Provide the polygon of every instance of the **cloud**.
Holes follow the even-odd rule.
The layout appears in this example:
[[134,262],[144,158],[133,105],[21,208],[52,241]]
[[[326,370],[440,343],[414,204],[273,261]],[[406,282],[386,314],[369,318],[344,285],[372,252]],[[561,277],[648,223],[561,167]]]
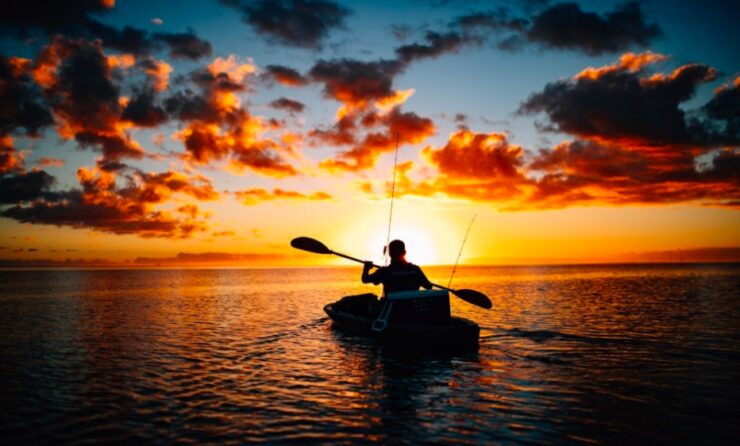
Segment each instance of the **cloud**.
[[[100,151],[106,161],[118,161],[124,158],[141,159],[145,153],[143,149],[125,130],[133,124],[147,124],[141,114],[144,98],[137,97],[127,112],[123,107],[119,73],[135,65],[135,57],[128,55],[106,55],[99,42],[90,42],[80,39],[73,40],[57,37],[43,49],[31,70],[35,80],[43,87],[45,96],[53,111],[60,136],[66,139],[74,139],[83,147],[89,147]],[[126,112],[126,119],[122,120],[122,112]],[[148,118],[153,119],[153,113]]]
[[62,158],[48,157],[40,157],[36,162],[36,166],[41,167],[53,167],[60,168],[65,166],[65,162]]
[[216,237],[231,237],[236,235],[235,231],[229,230],[225,230],[223,231],[217,231],[212,233],[211,236]]
[[332,172],[347,171],[355,172],[372,168],[381,154],[393,150],[396,145],[419,144],[437,130],[431,119],[409,112],[401,112],[401,105],[414,93],[414,89],[398,90],[393,88],[394,77],[404,69],[404,63],[394,60],[382,60],[367,62],[350,59],[319,60],[309,71],[307,77],[313,82],[322,83],[324,96],[342,103],[335,122],[330,128],[316,128],[309,132],[309,138],[316,143],[351,147],[320,163],[320,167]]
[[137,170],[134,174],[134,185],[120,189],[120,195],[148,203],[161,203],[169,201],[172,195],[176,193],[187,195],[202,201],[210,201],[218,199],[219,195],[205,176],[199,175],[189,176],[179,172],[171,171],[156,173],[148,173]]
[[452,26],[459,28],[468,32],[474,32],[480,29],[487,29],[500,30],[505,29],[522,32],[525,31],[528,24],[528,20],[521,18],[512,17],[510,11],[506,8],[502,7],[495,11],[479,12],[469,14],[458,17],[452,22]]
[[13,2],[3,7],[3,13],[0,17],[0,28],[9,33],[15,33],[20,36],[27,37],[33,33],[39,31],[48,33],[63,32],[71,32],[94,20],[89,16],[104,12],[110,9],[109,1],[101,0],[78,1],[68,2],[60,2],[52,0],[29,0],[22,2]]
[[156,92],[148,88],[136,92],[134,96],[128,101],[121,114],[121,120],[129,122],[139,127],[156,127],[166,122],[168,117],[162,105],[157,102],[156,96]]
[[527,32],[527,38],[546,47],[561,49],[578,49],[592,55],[621,51],[633,45],[644,46],[660,34],[660,29],[655,23],[647,23],[638,2],[630,2],[615,6],[615,10],[603,16],[593,13],[582,11],[577,3],[556,3],[534,17],[531,26]]
[[196,93],[191,90],[175,93],[165,100],[165,110],[186,126],[174,136],[184,143],[188,161],[200,165],[227,159],[231,167],[238,170],[246,168],[264,175],[279,177],[298,175],[297,171],[284,156],[292,151],[292,146],[265,136],[269,132],[282,129],[281,124],[275,120],[267,120],[251,114],[242,104],[238,93],[246,90],[246,79],[257,70],[251,62],[242,62],[234,55],[225,59],[217,58],[204,70],[196,70],[188,76],[200,91]]
[[454,53],[466,45],[480,43],[480,39],[473,35],[468,35],[452,31],[445,34],[432,31],[428,31],[425,36],[426,43],[421,44],[417,43],[400,46],[395,51],[398,57],[398,61],[405,65],[415,61],[430,58],[435,58],[446,53]]
[[[474,133],[465,129],[452,134],[444,147],[425,147],[422,154],[434,171],[419,170],[412,176],[415,167],[412,161],[401,163],[397,166],[396,195],[439,196],[492,203],[502,210],[555,209],[574,206],[597,205],[616,206],[642,204],[658,205],[679,203],[736,208],[740,205],[740,148],[727,148],[704,155],[706,162],[698,163],[697,152],[674,150],[670,157],[661,151],[586,140],[565,141],[549,149],[542,149],[534,156],[521,147],[511,144],[503,133]],[[373,194],[371,185],[363,184],[364,193]]]
[[9,173],[0,173],[0,204],[14,204],[23,201],[28,201],[38,199],[48,192],[50,188],[55,181],[54,177],[41,170],[28,172],[16,171]]
[[285,86],[294,87],[306,85],[308,80],[302,76],[299,72],[291,68],[279,65],[267,65],[264,69],[266,78],[275,80],[277,82]]
[[30,74],[31,60],[0,55],[0,102],[0,137],[20,128],[24,129],[28,135],[38,135],[42,129],[53,124],[53,117],[40,89],[36,84]]
[[260,188],[253,188],[235,192],[237,199],[245,205],[255,205],[267,201],[283,200],[300,201],[321,201],[332,200],[332,196],[325,192],[320,191],[309,194],[276,188],[271,191]]
[[723,151],[713,157],[712,165],[702,170],[696,169],[694,157],[687,155],[667,159],[652,152],[637,152],[616,146],[606,146],[590,141],[576,141],[559,144],[552,152],[543,152],[534,161],[530,168],[545,170],[549,172],[536,183],[537,189],[522,206],[532,206],[542,208],[558,208],[581,204],[611,205],[693,203],[716,206],[737,207],[740,196],[738,189],[740,182],[737,173],[740,169],[740,152],[733,150]]
[[154,206],[166,203],[175,194],[200,200],[213,200],[219,197],[206,177],[198,176],[192,177],[176,172],[153,174],[136,171],[126,176],[125,186],[117,185],[117,173],[100,169],[83,167],[78,170],[77,175],[81,188],[60,192],[51,192],[47,190],[50,183],[48,176],[42,172],[32,172],[26,175],[36,174],[29,189],[15,188],[16,193],[9,197],[3,196],[3,202],[15,205],[2,211],[2,216],[24,223],[63,226],[119,234],[132,234],[146,238],[187,238],[196,233],[207,231],[207,226],[203,219],[205,215],[192,203],[181,204],[170,210],[158,209]]
[[504,133],[476,133],[463,129],[451,134],[446,144],[440,148],[428,147],[422,151],[423,156],[435,170],[434,174],[415,182],[409,175],[415,165],[411,161],[399,164],[397,169],[396,196],[411,195],[428,196],[445,195],[450,197],[476,201],[504,203],[520,199],[530,181],[524,175],[524,151],[521,147],[511,144]]
[[384,60],[365,62],[352,59],[336,59],[334,60],[320,60],[311,68],[308,74],[312,81],[325,84],[323,91],[325,97],[339,101],[352,108],[358,108],[366,106],[370,101],[392,97],[396,94],[392,87],[394,78],[400,71],[402,67],[396,60]]
[[[349,149],[341,152],[334,157],[321,162],[319,166],[328,171],[346,171],[355,172],[372,168],[381,154],[393,151],[398,146],[421,143],[428,137],[435,133],[436,127],[430,119],[418,115],[412,112],[402,112],[398,106],[391,111],[383,114],[372,111],[361,115],[347,116],[339,120],[333,130],[313,132],[311,136],[320,140],[332,142],[336,144],[351,145]],[[367,130],[364,137],[356,139],[352,135],[357,125],[356,120]]]
[[504,178],[522,178],[518,169],[522,164],[523,148],[510,144],[506,135],[502,133],[475,134],[467,130],[461,130],[452,134],[445,146],[440,149],[428,148],[422,152],[437,169],[440,173],[450,178],[466,178],[481,179]]
[[194,60],[211,54],[211,43],[201,39],[190,29],[181,33],[151,33],[129,26],[119,29],[112,27],[101,22],[93,17],[113,8],[114,2],[106,0],[92,0],[68,2],[60,2],[52,0],[29,0],[15,3],[4,10],[0,20],[0,27],[5,33],[23,38],[39,35],[51,36],[60,34],[70,38],[101,39],[106,48],[112,49],[141,56],[147,55],[163,46],[168,47],[170,55],[175,58],[185,58]]
[[173,257],[139,257],[134,260],[134,263],[142,265],[190,265],[199,264],[222,265],[236,265],[248,263],[279,263],[296,259],[294,254],[289,255],[270,253],[265,254],[255,253],[226,253],[220,252],[188,253],[182,252]]
[[305,109],[305,105],[301,102],[284,97],[281,97],[269,103],[269,106],[276,109],[281,109],[287,111],[292,114],[295,113],[301,113]]
[[11,172],[20,169],[23,163],[23,160],[13,145],[13,139],[9,136],[0,136],[0,173]]
[[[541,92],[534,94],[521,104],[520,113],[528,114],[545,113],[551,124],[547,129],[576,135],[580,137],[617,142],[658,146],[681,144],[702,146],[732,143],[737,141],[737,135],[727,131],[720,135],[710,126],[687,115],[680,105],[693,96],[700,85],[716,79],[717,71],[707,65],[693,64],[681,66],[668,75],[661,74],[647,75],[644,69],[646,63],[635,65],[621,63],[598,69],[591,68],[583,71],[572,79],[560,80],[547,84]],[[645,53],[643,59],[657,60],[653,53]],[[620,60],[627,60],[638,56],[626,55]]]
[[303,48],[320,48],[322,43],[333,29],[342,26],[349,10],[332,1],[324,0],[288,0],[284,1],[264,0],[220,0],[221,3],[241,12],[243,21],[268,38],[284,45]]
[[172,66],[164,61],[151,58],[146,58],[139,61],[139,65],[146,74],[149,75],[152,81],[152,86],[155,91],[160,92],[168,88],[169,82],[169,77],[173,70]]
[[134,140],[129,135],[123,134],[109,134],[99,133],[92,131],[80,131],[75,134],[75,138],[81,147],[88,147],[96,149],[102,153],[104,160],[109,161],[118,161],[125,158],[142,159],[145,153],[143,148]]
[[[593,12],[582,11],[579,4],[570,2],[559,2],[548,6],[539,5],[538,12],[531,13],[526,17],[516,17],[505,6],[493,11],[477,12],[458,17],[449,25],[453,28],[463,30],[466,35],[494,41],[499,48],[510,50],[519,50],[527,44],[535,44],[544,48],[579,51],[591,55],[598,55],[622,51],[635,47],[645,47],[662,34],[659,26],[646,18],[638,2],[630,2],[616,5],[614,10],[601,15]],[[486,30],[490,30],[493,34],[482,34]]]
[[726,139],[736,144],[740,141],[740,75],[730,83],[721,86],[716,90],[712,99],[702,107],[702,111],[712,120],[716,123],[717,131],[722,134],[726,135]]

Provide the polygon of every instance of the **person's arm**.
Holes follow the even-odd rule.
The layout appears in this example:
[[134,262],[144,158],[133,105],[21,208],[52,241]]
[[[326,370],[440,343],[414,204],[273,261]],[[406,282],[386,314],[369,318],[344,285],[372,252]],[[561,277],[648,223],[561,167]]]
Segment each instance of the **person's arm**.
[[380,268],[373,273],[369,273],[369,271],[373,266],[372,262],[366,261],[364,265],[362,277],[362,283],[373,283],[375,286],[383,282],[385,268]]
[[420,267],[417,266],[420,277],[421,286],[426,289],[428,290],[432,288],[433,286]]
[[371,283],[372,281],[371,276],[369,273],[370,269],[373,267],[373,263],[370,261],[365,261],[363,264],[363,270],[361,278],[363,284],[364,283]]

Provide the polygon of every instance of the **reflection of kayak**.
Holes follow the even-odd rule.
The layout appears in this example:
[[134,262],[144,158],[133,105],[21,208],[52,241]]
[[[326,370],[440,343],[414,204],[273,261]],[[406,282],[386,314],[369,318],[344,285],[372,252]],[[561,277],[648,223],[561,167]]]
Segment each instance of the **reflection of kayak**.
[[389,294],[381,303],[375,295],[367,294],[345,297],[336,302],[325,306],[324,310],[332,320],[335,327],[343,331],[359,335],[375,337],[395,346],[399,345],[449,350],[470,350],[478,348],[479,326],[470,320],[450,316],[449,297],[447,291],[413,291]]

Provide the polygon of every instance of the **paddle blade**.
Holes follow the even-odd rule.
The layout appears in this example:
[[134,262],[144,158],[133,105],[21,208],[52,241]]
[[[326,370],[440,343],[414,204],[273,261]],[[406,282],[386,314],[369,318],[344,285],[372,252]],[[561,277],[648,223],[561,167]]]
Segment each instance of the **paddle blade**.
[[292,240],[290,244],[294,248],[314,253],[321,254],[332,254],[332,251],[322,243],[320,241],[307,237],[297,237]]
[[470,289],[460,289],[458,290],[451,290],[454,295],[465,301],[469,303],[485,309],[489,309],[492,308],[492,303],[488,297],[484,294],[478,291]]

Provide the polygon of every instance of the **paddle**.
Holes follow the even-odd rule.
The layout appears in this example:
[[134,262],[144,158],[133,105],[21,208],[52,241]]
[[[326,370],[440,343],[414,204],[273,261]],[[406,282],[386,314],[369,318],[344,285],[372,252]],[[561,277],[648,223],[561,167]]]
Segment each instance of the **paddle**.
[[[291,240],[291,247],[317,254],[333,254],[360,263],[364,263],[363,260],[334,251],[330,249],[320,241],[307,237],[299,237]],[[489,298],[484,294],[478,291],[470,289],[462,289],[456,290],[445,287],[438,284],[432,283],[433,286],[448,291],[457,297],[469,303],[482,308],[488,309],[492,308],[492,304]],[[380,266],[373,264],[374,267],[379,268]]]

